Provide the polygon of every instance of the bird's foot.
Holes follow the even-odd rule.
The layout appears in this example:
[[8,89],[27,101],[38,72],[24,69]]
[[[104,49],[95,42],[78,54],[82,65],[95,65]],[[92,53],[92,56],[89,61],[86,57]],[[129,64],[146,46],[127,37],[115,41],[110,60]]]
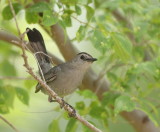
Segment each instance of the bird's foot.
[[70,118],[71,117],[75,117],[76,115],[76,111],[73,106],[72,106],[63,100],[63,97],[62,99],[63,103],[60,105],[61,109],[65,107],[66,106],[70,108],[71,110],[72,108],[72,112],[71,112],[68,114]]
[[51,96],[48,96],[48,100],[50,103],[53,102],[58,102],[55,100],[53,100]]
[[[62,99],[62,104],[61,102],[60,107],[61,109],[65,107],[66,106],[70,108],[71,110],[72,108],[72,112],[71,112],[68,114],[70,118],[71,117],[75,117],[76,115],[76,111],[73,106],[72,106],[66,102],[65,102],[63,98]],[[49,103],[50,102],[57,102],[55,99],[54,101],[50,95],[48,98]]]

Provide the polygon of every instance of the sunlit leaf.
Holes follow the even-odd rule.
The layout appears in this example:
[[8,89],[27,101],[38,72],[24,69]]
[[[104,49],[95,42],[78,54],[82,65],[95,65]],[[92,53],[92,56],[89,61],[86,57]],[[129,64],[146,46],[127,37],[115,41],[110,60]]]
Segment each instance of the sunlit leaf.
[[75,8],[77,15],[81,15],[82,12],[80,6],[76,5],[75,4]]
[[66,13],[62,15],[62,18],[66,27],[71,27],[72,25],[72,23],[71,18],[69,14]]
[[94,9],[91,7],[87,5],[84,7],[86,7],[87,13],[87,20],[90,21],[94,14]]
[[26,10],[25,15],[26,20],[29,24],[33,23],[37,23],[39,20],[39,14],[38,14],[35,12],[29,11],[31,10]]
[[58,17],[55,15],[54,15],[52,11],[48,10],[47,10],[45,11],[44,11],[43,15],[42,24],[46,26],[51,26],[57,23],[58,21]]

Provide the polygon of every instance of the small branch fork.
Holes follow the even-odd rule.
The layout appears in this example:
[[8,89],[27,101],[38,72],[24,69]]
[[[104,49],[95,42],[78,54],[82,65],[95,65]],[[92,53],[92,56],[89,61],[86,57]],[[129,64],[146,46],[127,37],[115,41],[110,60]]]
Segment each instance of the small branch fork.
[[24,62],[24,66],[27,70],[28,73],[39,82],[42,87],[48,92],[51,97],[55,99],[55,101],[59,103],[61,107],[62,105],[63,107],[66,111],[67,111],[69,115],[71,115],[78,120],[83,124],[92,130],[92,131],[97,132],[102,132],[101,130],[97,128],[93,125],[83,118],[77,113],[76,112],[72,106],[67,103],[52,90],[51,89],[51,88],[34,73],[32,69],[29,65],[27,57],[25,51],[25,45],[23,41],[24,41],[24,37],[27,32],[27,31],[22,34],[21,34],[18,24],[15,13],[14,8],[13,8],[11,0],[9,0],[9,2],[10,8],[14,17],[14,18],[16,25],[20,38],[21,47],[22,51],[22,55]]

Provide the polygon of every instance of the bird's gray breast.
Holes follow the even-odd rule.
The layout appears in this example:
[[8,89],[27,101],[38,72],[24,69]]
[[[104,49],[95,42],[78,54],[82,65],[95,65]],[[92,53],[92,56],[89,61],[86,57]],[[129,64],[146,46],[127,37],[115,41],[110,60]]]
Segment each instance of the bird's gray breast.
[[63,67],[59,67],[62,69],[60,70],[56,73],[56,79],[53,81],[48,83],[48,84],[58,95],[63,97],[64,96],[69,94],[76,90],[76,89],[80,84],[82,81],[82,80],[84,73],[78,69],[74,69],[65,67],[61,66]]

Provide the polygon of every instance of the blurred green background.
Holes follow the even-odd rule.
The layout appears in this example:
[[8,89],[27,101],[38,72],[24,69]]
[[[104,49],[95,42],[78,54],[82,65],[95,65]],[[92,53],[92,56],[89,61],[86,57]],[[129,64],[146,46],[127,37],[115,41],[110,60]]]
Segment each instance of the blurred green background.
[[[160,120],[159,98],[160,96],[160,40],[160,0],[75,0],[71,1],[65,0],[52,0],[48,2],[38,2],[30,0],[12,0],[18,22],[21,32],[25,31],[27,27],[32,28],[36,28],[42,33],[48,50],[60,59],[64,61],[63,55],[59,50],[52,38],[51,31],[51,26],[55,24],[59,24],[67,37],[68,36],[75,47],[80,51],[87,52],[99,60],[91,66],[95,73],[108,81],[110,90],[104,94],[102,99],[98,100],[96,93],[89,90],[78,90],[64,99],[75,108],[85,118],[103,131],[118,132],[127,132],[144,131],[137,130],[126,120],[119,114],[124,111],[131,112],[135,110],[143,111],[151,120],[154,124],[155,129],[159,128]],[[90,130],[74,119],[69,118],[67,114],[64,110],[60,109],[58,103],[49,103],[46,95],[40,93],[34,94],[36,82],[26,71],[23,60],[21,56],[22,53],[20,48],[12,44],[12,42],[7,40],[4,36],[13,35],[18,37],[18,32],[7,0],[0,0],[0,32],[0,114],[15,126],[21,132],[69,132],[88,132]],[[15,131],[0,119],[0,132],[11,132]],[[27,52],[28,59],[30,64],[34,69],[38,75],[36,62],[32,54]],[[38,14],[43,13],[42,17]]]

